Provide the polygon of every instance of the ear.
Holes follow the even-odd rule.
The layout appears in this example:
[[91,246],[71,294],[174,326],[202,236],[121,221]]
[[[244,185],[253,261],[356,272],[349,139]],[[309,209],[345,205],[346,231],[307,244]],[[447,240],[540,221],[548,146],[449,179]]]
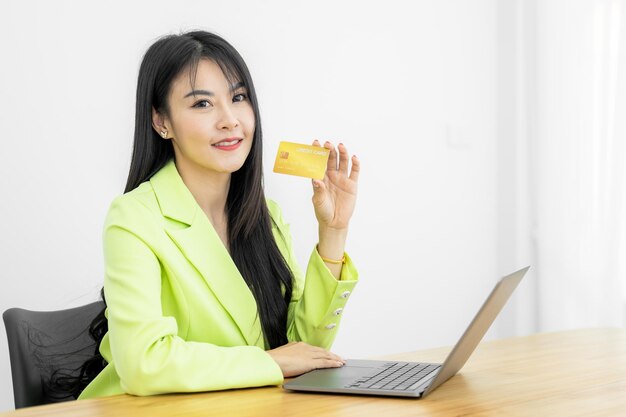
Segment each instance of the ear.
[[169,123],[166,117],[160,113],[153,107],[152,110],[152,126],[159,136],[160,136],[164,139],[171,139],[171,134],[170,129],[167,128]]

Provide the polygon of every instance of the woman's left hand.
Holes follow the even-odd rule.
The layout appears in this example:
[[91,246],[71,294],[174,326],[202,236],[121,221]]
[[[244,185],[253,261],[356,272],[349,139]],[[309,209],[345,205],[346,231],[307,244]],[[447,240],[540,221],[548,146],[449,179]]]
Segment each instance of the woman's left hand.
[[[326,173],[323,180],[313,180],[314,193],[312,199],[316,217],[319,223],[320,228],[343,230],[347,229],[356,204],[358,176],[360,169],[360,162],[356,156],[352,156],[351,160],[352,164],[349,171],[349,156],[347,148],[341,142],[336,149],[328,140],[323,147],[330,150]],[[319,141],[315,140],[312,145],[320,146]]]

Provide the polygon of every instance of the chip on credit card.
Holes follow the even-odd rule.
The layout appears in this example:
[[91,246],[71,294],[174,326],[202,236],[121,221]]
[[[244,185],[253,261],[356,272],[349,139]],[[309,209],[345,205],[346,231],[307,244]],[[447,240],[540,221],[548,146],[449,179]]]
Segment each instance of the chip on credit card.
[[317,179],[323,179],[326,171],[328,158],[330,151],[324,147],[307,145],[290,142],[280,142],[275,162],[273,172]]

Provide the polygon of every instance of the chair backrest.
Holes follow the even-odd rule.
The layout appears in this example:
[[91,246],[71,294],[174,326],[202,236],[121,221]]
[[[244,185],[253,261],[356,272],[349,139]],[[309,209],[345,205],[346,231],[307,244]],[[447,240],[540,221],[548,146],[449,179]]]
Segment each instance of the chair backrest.
[[3,318],[6,328],[16,409],[31,406],[75,399],[69,393],[64,397],[63,393],[48,391],[50,379],[55,369],[78,375],[76,371],[88,359],[94,355],[96,346],[88,331],[89,324],[104,307],[104,303],[99,301],[82,306],[65,310],[46,312],[12,308],[3,313]]

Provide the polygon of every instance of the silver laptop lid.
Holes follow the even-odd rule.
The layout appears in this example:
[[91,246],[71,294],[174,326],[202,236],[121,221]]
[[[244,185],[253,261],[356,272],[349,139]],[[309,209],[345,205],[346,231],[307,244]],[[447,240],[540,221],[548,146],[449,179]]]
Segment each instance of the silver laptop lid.
[[520,270],[504,277],[498,282],[460,339],[456,344],[442,365],[439,372],[432,382],[422,395],[426,395],[453,376],[460,370],[477,346],[523,277],[530,267],[530,265]]

